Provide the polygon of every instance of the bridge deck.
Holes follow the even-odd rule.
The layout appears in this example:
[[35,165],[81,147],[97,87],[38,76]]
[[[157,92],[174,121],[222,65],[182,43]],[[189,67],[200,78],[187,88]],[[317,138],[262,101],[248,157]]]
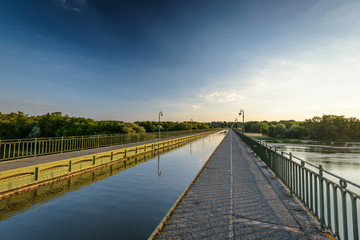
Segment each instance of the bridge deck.
[[297,200],[288,194],[284,186],[266,169],[264,165],[239,138],[231,129],[229,133],[225,138],[202,171],[164,224],[162,230],[155,235],[158,239],[327,239],[329,238],[318,230],[319,225]]
[[40,164],[44,163],[48,163],[57,161],[62,160],[78,157],[99,153],[109,151],[130,147],[135,146],[140,144],[144,144],[173,139],[176,138],[192,135],[193,134],[178,136],[171,137],[145,141],[125,144],[116,145],[105,147],[96,148],[77,151],[73,151],[64,153],[52,154],[44,156],[35,157],[27,158],[12,160],[4,161],[0,162],[0,171],[8,170]]

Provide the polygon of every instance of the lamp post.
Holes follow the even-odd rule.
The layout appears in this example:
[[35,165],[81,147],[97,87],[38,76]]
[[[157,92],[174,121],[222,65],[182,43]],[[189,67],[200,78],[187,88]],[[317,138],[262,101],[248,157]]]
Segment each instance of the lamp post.
[[159,113],[159,122],[158,126],[159,130],[159,140],[161,137],[160,133],[161,135],[160,130],[160,119],[162,115],[163,117],[163,114],[161,110]]
[[232,128],[235,124],[236,122],[237,124],[238,120],[236,117],[233,123],[230,128]]
[[190,125],[191,135],[192,133],[193,126],[192,128],[193,119],[191,117],[190,121]]
[[244,110],[242,109],[240,109],[239,116],[243,115],[242,116],[243,120],[243,125],[242,132],[245,133],[244,117],[245,113],[244,115]]

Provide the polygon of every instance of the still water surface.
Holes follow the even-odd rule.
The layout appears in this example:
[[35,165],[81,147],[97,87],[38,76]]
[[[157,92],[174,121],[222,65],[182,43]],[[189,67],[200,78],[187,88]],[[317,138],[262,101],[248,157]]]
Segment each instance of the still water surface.
[[146,158],[142,157],[135,160],[130,160],[126,165],[133,164],[131,168],[125,169],[122,164],[109,166],[49,185],[0,201],[0,229],[1,239],[141,239],[146,239],[152,232],[180,195],[186,188],[199,170],[225,136],[225,132],[211,135],[175,149],[156,156],[152,155]]

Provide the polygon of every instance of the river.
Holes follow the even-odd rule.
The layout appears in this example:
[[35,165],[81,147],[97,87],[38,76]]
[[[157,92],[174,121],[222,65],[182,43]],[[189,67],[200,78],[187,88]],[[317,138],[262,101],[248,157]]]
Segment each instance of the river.
[[274,145],[283,151],[287,152],[291,152],[293,155],[316,165],[322,165],[324,169],[360,185],[360,145],[353,145],[353,143],[351,147],[343,147],[320,145],[322,146],[312,145],[301,145],[271,144]]

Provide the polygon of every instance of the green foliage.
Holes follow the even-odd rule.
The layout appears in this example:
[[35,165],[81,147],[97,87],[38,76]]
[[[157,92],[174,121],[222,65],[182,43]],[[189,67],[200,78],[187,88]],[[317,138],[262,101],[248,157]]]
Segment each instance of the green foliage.
[[[328,115],[324,115],[321,117],[317,116],[306,120],[304,122],[292,120],[286,120],[267,122],[266,121],[258,122],[253,121],[244,123],[246,132],[259,132],[270,137],[302,138],[309,138],[315,140],[320,140],[333,141],[337,140],[342,141],[360,141],[360,120],[355,118],[345,118],[344,116]],[[260,126],[260,132],[259,129],[259,124]]]
[[269,126],[267,122],[261,122],[260,125],[260,133],[263,133],[261,134],[266,135],[268,131]]
[[310,138],[317,140],[360,140],[360,121],[355,118],[345,118],[344,116],[328,115],[323,115],[323,117],[314,117],[311,119],[306,120],[304,125],[310,130],[309,133]]
[[307,136],[307,132],[305,128],[302,126],[294,125],[287,129],[286,128],[285,136],[288,138],[303,138]]
[[35,119],[27,117],[29,116],[25,114],[24,113],[19,111],[18,113],[2,114],[0,111],[0,138],[20,138],[25,137],[29,134],[33,127],[35,123]]
[[[161,131],[173,131],[182,130],[201,129],[210,129],[215,127],[210,123],[189,122],[176,122],[164,121],[166,122],[161,122]],[[147,132],[157,131],[158,129],[158,122],[153,122],[149,121],[139,122],[139,121],[134,123],[145,128]]]
[[[64,115],[60,112],[49,113],[39,116],[29,116],[21,112],[16,113],[2,114],[0,111],[0,139],[11,139],[31,137],[51,137],[72,136],[91,135],[100,134],[137,133],[137,138],[143,136],[138,134],[139,133],[152,132],[156,130],[158,122],[144,121],[146,122],[125,123],[121,121],[97,121],[87,118],[75,117],[71,117],[68,115]],[[193,129],[206,129],[215,128],[208,123],[188,122],[161,122],[162,131],[188,130]],[[136,137],[136,136],[128,136],[131,137]]]
[[271,137],[275,137],[275,125],[273,124],[271,124],[268,129],[268,134],[267,135]]
[[286,127],[286,125],[282,123],[280,123],[276,125],[275,128],[274,133],[275,137],[285,137]]

